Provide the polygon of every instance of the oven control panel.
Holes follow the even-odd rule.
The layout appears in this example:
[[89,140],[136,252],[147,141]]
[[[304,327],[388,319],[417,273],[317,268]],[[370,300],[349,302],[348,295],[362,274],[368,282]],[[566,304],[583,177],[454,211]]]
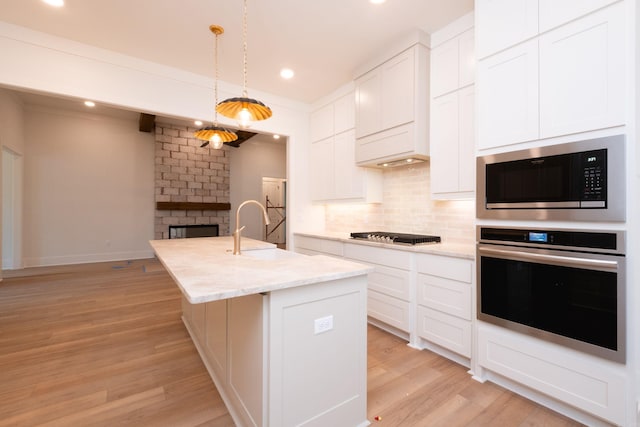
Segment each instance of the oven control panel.
[[494,243],[509,244],[518,246],[545,247],[552,247],[561,249],[576,248],[582,248],[586,250],[603,250],[615,252],[623,251],[624,247],[624,233],[617,231],[593,231],[571,230],[547,229],[520,229],[489,227],[480,227],[478,231],[478,237],[480,242],[487,243]]

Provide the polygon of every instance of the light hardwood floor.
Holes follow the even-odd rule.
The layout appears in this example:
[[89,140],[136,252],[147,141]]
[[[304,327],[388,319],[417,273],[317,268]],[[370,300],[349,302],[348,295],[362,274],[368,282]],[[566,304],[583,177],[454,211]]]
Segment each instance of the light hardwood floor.
[[[0,283],[0,426],[233,426],[232,420],[205,369],[180,319],[180,291],[155,259],[2,272],[5,280]],[[374,327],[368,327],[368,416],[374,426],[573,426],[579,424],[490,383],[481,384],[472,380],[463,367],[427,351],[413,350],[403,341]]]

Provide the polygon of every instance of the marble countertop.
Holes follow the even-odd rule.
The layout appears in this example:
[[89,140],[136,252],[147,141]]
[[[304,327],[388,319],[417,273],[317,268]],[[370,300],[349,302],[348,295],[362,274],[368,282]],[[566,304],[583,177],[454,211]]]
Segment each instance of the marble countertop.
[[149,242],[160,261],[171,275],[190,303],[194,304],[283,289],[366,274],[373,269],[362,264],[321,255],[312,257],[278,249],[272,244],[247,238],[241,240],[242,255],[232,255],[233,239],[230,235],[219,237],[155,240]]
[[305,236],[340,241],[346,243],[360,244],[369,246],[380,247],[417,253],[424,253],[454,257],[473,260],[475,259],[475,245],[471,244],[456,244],[445,242],[433,244],[410,245],[382,243],[378,242],[364,240],[354,239],[350,237],[350,233],[346,232],[294,232],[295,235]]

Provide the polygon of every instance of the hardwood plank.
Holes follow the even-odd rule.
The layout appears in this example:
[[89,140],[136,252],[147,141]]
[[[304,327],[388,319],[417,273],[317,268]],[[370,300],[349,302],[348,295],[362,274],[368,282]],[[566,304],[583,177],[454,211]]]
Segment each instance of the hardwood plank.
[[[230,427],[233,422],[197,353],[181,320],[180,292],[156,259],[140,260],[38,268],[4,272],[0,288],[0,426],[70,425],[123,426],[197,426]],[[401,339],[370,325],[368,329],[368,416],[374,426],[532,426],[537,425],[571,427],[581,425],[491,383],[481,384],[471,379],[465,368],[435,354],[411,348]]]

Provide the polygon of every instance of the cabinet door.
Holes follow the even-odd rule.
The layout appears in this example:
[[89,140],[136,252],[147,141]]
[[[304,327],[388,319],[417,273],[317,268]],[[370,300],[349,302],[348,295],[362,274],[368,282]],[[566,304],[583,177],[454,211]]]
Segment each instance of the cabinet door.
[[539,0],[539,29],[540,33],[547,31],[600,8],[619,0],[564,0],[560,1],[556,0]]
[[356,166],[355,157],[355,132],[352,130],[334,136],[334,156],[333,160],[334,166],[334,183],[335,199],[342,199],[363,198],[365,195],[364,191],[365,181],[365,173],[364,169]]
[[478,149],[497,147],[520,142],[538,139],[538,40],[531,40],[518,46],[479,62],[477,87],[478,105],[477,115],[478,119]]
[[626,39],[625,28],[626,24],[624,3],[618,3],[540,36],[540,133],[543,138],[609,127],[624,124],[625,119]]
[[338,134],[354,128],[355,124],[355,96],[354,92],[350,92],[350,93],[340,98],[334,102],[334,108],[333,110],[334,116],[333,120],[334,124],[334,133]]
[[382,70],[382,96],[381,100],[382,116],[382,129],[387,129],[411,122],[414,118],[414,107],[415,87],[414,83],[415,67],[415,60],[414,55],[417,48],[415,47],[406,51],[386,62],[381,66]]
[[460,35],[458,38],[459,49],[458,50],[458,76],[459,74],[458,83],[458,87],[460,88],[474,83],[475,79],[475,66],[476,62],[475,57],[475,38],[474,29],[470,29]]
[[331,137],[334,132],[334,107],[332,103],[311,113],[310,118],[310,135],[311,141],[319,141]]
[[459,186],[458,191],[462,192],[473,193],[475,190],[475,180],[476,176],[475,169],[476,162],[475,131],[475,86],[469,86],[460,90],[458,94],[459,114],[458,112],[459,126]]
[[434,48],[431,52],[431,96],[434,98],[458,89],[459,83],[459,63],[460,57],[458,38],[454,38]]
[[359,138],[375,133],[381,129],[381,116],[382,112],[381,107],[381,84],[381,68],[376,68],[356,80],[356,137]]
[[310,174],[310,184],[312,200],[317,201],[328,200],[334,198],[334,156],[333,152],[334,144],[334,137],[312,143],[310,153],[310,162],[309,166]]
[[538,0],[476,0],[475,16],[476,20],[477,48],[478,58],[483,58],[535,36],[538,34]]
[[455,92],[433,99],[432,103],[431,120],[431,192],[436,193],[446,193],[458,191],[459,185],[459,167],[458,163],[459,155],[459,111],[458,92]]

